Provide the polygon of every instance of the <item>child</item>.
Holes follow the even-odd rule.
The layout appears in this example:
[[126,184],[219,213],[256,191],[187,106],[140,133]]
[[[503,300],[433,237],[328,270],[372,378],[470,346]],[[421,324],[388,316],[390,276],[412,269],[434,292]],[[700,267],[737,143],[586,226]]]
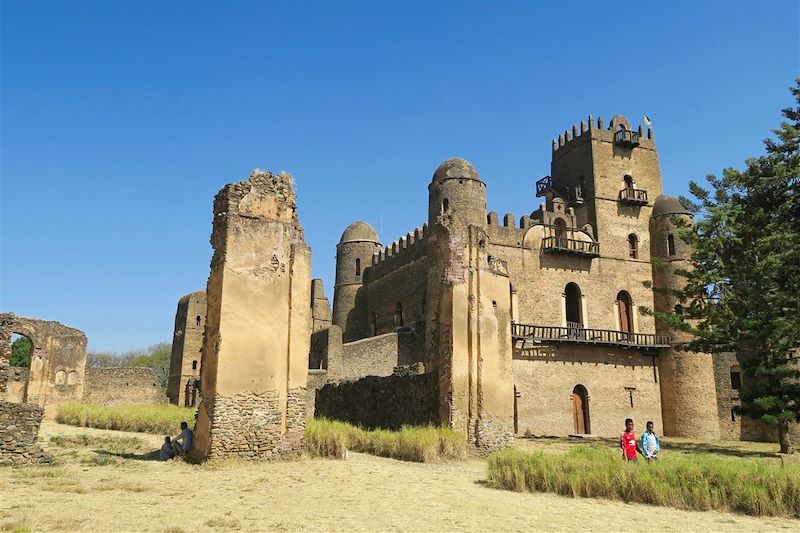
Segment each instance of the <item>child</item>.
[[174,456],[173,446],[172,445],[170,436],[165,436],[165,441],[160,450],[159,455],[159,460],[165,461],[173,458]]
[[638,443],[637,443],[634,431],[634,424],[632,419],[629,418],[625,420],[625,430],[620,437],[620,444],[623,454],[623,459],[628,462],[637,462],[637,452],[642,453]]
[[655,460],[658,458],[658,454],[660,450],[660,441],[658,437],[654,432],[654,425],[652,421],[648,421],[646,425],[646,432],[642,434],[641,447],[642,448],[644,457],[648,460]]

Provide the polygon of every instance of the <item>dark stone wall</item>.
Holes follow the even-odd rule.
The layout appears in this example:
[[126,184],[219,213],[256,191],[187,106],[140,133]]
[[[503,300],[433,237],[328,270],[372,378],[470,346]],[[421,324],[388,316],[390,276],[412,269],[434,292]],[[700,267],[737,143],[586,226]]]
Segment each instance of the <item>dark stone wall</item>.
[[0,401],[0,462],[23,463],[40,463],[49,462],[51,457],[36,444],[40,424],[43,414],[43,409],[35,405]]
[[367,428],[399,429],[402,425],[425,425],[438,423],[438,397],[435,377],[430,373],[401,375],[397,373],[386,377],[370,376],[358,380],[327,384],[317,391],[316,398],[315,416],[339,420]]

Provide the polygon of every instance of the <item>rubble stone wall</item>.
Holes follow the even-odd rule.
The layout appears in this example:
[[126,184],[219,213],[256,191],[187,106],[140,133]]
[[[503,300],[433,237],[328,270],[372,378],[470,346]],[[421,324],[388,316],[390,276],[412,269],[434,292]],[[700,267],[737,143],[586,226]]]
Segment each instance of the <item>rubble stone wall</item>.
[[42,408],[37,405],[0,401],[0,462],[23,463],[38,463],[49,462],[50,456],[40,448],[36,442],[41,421],[44,412]]
[[152,368],[137,367],[129,368],[125,367],[95,368],[90,367],[86,371],[86,385],[82,402],[104,405],[145,404],[155,404],[166,403],[167,399],[155,372]]

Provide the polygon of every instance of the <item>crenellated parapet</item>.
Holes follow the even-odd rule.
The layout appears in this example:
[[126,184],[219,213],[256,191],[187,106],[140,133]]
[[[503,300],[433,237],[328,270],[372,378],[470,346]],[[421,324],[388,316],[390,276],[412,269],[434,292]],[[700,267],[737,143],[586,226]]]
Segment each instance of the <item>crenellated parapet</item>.
[[515,217],[513,213],[508,213],[504,216],[501,224],[497,213],[493,211],[487,214],[487,233],[491,243],[507,246],[521,246],[524,235],[528,228],[529,228],[538,222],[529,215],[523,215],[519,220],[519,225],[515,224]]
[[602,116],[595,119],[589,114],[587,121],[581,121],[579,125],[574,125],[552,141],[552,151],[556,152],[577,142],[589,139],[595,139],[613,143],[620,146],[629,148],[640,147],[655,149],[655,139],[652,126],[644,127],[640,124],[635,130],[623,115],[615,115],[606,126]]
[[425,245],[428,235],[428,227],[427,223],[407,234],[373,255],[372,265],[364,271],[364,282],[375,280],[393,271],[403,265],[417,260],[425,255]]

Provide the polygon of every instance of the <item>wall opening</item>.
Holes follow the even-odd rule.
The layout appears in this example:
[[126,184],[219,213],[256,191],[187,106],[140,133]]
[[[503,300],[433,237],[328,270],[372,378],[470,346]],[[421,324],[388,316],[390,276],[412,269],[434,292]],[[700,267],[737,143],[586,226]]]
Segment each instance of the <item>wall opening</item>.
[[446,198],[445,197],[442,201],[442,214],[445,214],[449,209],[449,200]]
[[71,386],[73,386],[77,384],[78,380],[78,374],[76,371],[72,370],[67,374],[66,381],[66,385]]
[[356,276],[360,276],[361,274],[361,263],[360,258],[356,258],[355,263],[355,274]]
[[371,336],[376,336],[378,331],[377,316],[375,312],[372,312],[371,315],[370,325],[371,331]]
[[625,175],[623,179],[625,185],[625,189],[631,190],[634,188],[634,184],[632,176],[628,175]]
[[740,390],[742,386],[741,367],[737,364],[731,367],[730,371],[731,389],[734,390]]
[[573,283],[568,283],[565,289],[566,311],[566,317],[567,327],[579,328],[583,327],[581,297],[581,291],[577,284]]
[[574,434],[590,434],[589,398],[587,389],[583,385],[579,384],[574,387],[572,394]]
[[559,238],[565,238],[567,235],[567,230],[566,223],[562,218],[557,218],[554,223],[555,236]]
[[196,326],[198,326],[198,328],[201,324],[201,317],[202,316],[198,315],[196,317]]
[[673,256],[676,254],[675,243],[674,235],[672,234],[668,234],[667,237],[667,252],[669,256]]
[[629,252],[629,257],[634,259],[638,259],[638,238],[635,234],[631,234],[628,236]]
[[26,336],[15,333],[11,335],[11,341],[9,361],[9,365],[12,367],[30,367],[30,363],[33,350],[33,342]]
[[397,302],[395,311],[394,316],[394,324],[395,328],[402,327],[404,326],[403,305],[399,302]]
[[632,304],[632,299],[627,291],[620,291],[617,296],[617,307],[620,327],[620,331],[627,333],[633,333],[633,327]]
[[197,360],[193,360],[192,363],[192,370],[197,370],[198,365],[198,361]]
[[56,371],[54,379],[55,383],[55,385],[64,385],[66,384],[67,374],[65,370],[61,369],[57,371]]

